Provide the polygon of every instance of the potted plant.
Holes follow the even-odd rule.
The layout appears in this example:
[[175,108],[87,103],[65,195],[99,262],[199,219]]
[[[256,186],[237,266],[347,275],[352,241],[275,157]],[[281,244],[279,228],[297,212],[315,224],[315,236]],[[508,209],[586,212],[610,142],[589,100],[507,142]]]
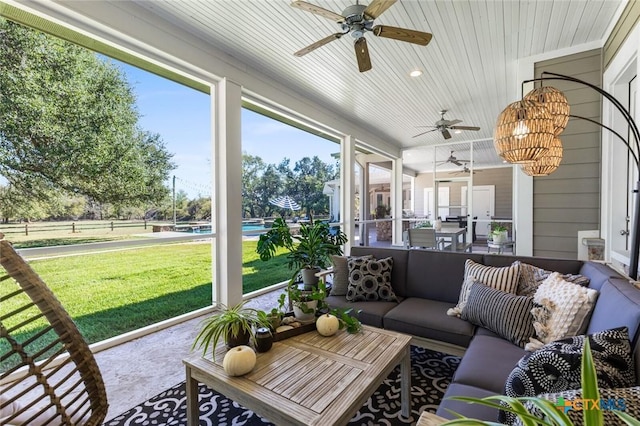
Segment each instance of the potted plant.
[[247,345],[253,337],[253,327],[269,327],[269,322],[258,314],[258,310],[246,307],[246,300],[234,306],[228,307],[223,304],[219,304],[220,310],[202,321],[202,327],[193,344],[192,349],[198,347],[203,349],[203,355],[206,354],[210,347],[213,348],[213,356],[215,361],[215,350],[221,338],[224,339],[226,345],[229,348],[241,345]]
[[313,320],[317,311],[325,308],[324,301],[326,297],[326,286],[324,281],[320,281],[317,286],[313,287],[310,291],[301,290],[294,282],[290,281],[287,290],[288,296],[293,309],[294,315],[299,321],[303,322]]
[[500,223],[495,223],[495,222],[491,224],[491,234],[492,240],[495,244],[506,242],[508,239],[508,231],[506,227]]
[[269,312],[262,311],[258,311],[258,315],[269,323],[272,331],[276,330],[280,325],[285,314],[286,293],[281,293],[278,299],[278,306],[273,308]]
[[301,271],[303,282],[309,286],[314,286],[319,282],[315,274],[330,264],[330,255],[342,255],[342,245],[348,241],[346,234],[339,230],[335,231],[326,222],[314,222],[300,224],[299,234],[293,235],[290,228],[282,218],[277,218],[270,230],[260,236],[256,250],[262,260],[267,261],[274,257],[277,249],[284,246],[288,251],[288,267],[294,271],[294,280]]

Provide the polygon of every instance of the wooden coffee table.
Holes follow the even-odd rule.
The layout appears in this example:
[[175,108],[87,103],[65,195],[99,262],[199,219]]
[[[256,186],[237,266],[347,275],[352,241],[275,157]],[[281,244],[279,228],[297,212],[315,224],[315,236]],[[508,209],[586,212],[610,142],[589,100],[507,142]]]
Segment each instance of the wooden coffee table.
[[196,352],[183,360],[186,367],[187,413],[189,426],[197,426],[199,417],[198,382],[203,383],[248,408],[277,425],[343,425],[349,421],[397,365],[401,364],[401,390],[402,416],[409,417],[411,409],[411,396],[410,336],[363,325],[362,333],[351,334],[341,331],[333,337],[323,337],[315,331],[292,337],[275,343],[269,352],[258,354],[256,366],[253,371],[242,377],[228,377],[222,368],[222,362],[226,350],[223,346],[216,349],[216,362]]

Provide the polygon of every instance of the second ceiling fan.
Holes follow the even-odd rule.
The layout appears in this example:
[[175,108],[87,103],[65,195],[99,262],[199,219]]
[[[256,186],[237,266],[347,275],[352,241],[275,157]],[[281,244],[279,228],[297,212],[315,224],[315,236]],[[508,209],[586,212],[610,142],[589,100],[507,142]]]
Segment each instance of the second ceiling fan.
[[440,111],[441,119],[437,121],[431,126],[417,126],[419,127],[430,128],[430,130],[425,131],[412,137],[414,138],[418,137],[427,133],[435,131],[440,131],[445,139],[450,139],[451,135],[449,129],[458,131],[459,130],[475,131],[479,131],[481,127],[473,126],[458,126],[457,124],[463,121],[458,119],[452,120],[446,120],[444,116],[448,110],[444,109]]
[[298,51],[294,55],[300,57],[330,42],[350,33],[354,40],[355,52],[360,73],[372,69],[370,57],[365,36],[366,32],[372,32],[375,36],[389,38],[425,46],[431,41],[432,34],[409,29],[380,25],[374,25],[374,20],[394,4],[398,0],[373,0],[368,6],[359,4],[359,2],[346,8],[339,14],[304,1],[295,1],[290,5],[334,21],[341,26],[342,31],[332,34]]

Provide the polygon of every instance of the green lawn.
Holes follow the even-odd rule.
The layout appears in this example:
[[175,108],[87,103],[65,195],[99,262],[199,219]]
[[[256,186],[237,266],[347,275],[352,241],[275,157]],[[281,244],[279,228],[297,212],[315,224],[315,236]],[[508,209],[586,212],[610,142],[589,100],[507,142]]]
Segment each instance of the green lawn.
[[[212,296],[211,275],[211,245],[207,243],[188,243],[167,245],[31,261],[31,265],[49,286],[76,322],[81,332],[89,343],[93,343],[154,323],[210,305]],[[284,253],[268,262],[261,262],[255,252],[257,241],[244,241],[243,246],[243,293],[248,292],[287,280],[291,276]],[[20,304],[11,300],[2,304],[2,313],[10,312]],[[0,290],[0,297],[10,292],[10,286],[4,284]]]

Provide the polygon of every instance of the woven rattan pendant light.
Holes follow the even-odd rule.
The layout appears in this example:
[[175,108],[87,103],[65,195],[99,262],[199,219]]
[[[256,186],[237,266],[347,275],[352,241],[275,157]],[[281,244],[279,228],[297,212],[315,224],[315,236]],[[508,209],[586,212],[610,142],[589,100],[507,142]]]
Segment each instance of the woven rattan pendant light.
[[544,105],[549,111],[554,122],[554,134],[557,136],[565,129],[569,119],[569,114],[570,108],[567,100],[562,91],[550,86],[543,86],[529,92],[524,98],[526,100],[537,101]]
[[508,105],[501,113],[498,118],[494,134],[494,145],[497,153],[509,163],[523,164],[536,161],[548,151],[554,136],[554,124],[551,115],[546,107],[537,101],[521,100]]
[[562,160],[563,152],[562,142],[558,136],[554,137],[549,151],[536,161],[532,163],[521,164],[521,168],[524,173],[530,176],[546,176],[554,172],[559,166]]

